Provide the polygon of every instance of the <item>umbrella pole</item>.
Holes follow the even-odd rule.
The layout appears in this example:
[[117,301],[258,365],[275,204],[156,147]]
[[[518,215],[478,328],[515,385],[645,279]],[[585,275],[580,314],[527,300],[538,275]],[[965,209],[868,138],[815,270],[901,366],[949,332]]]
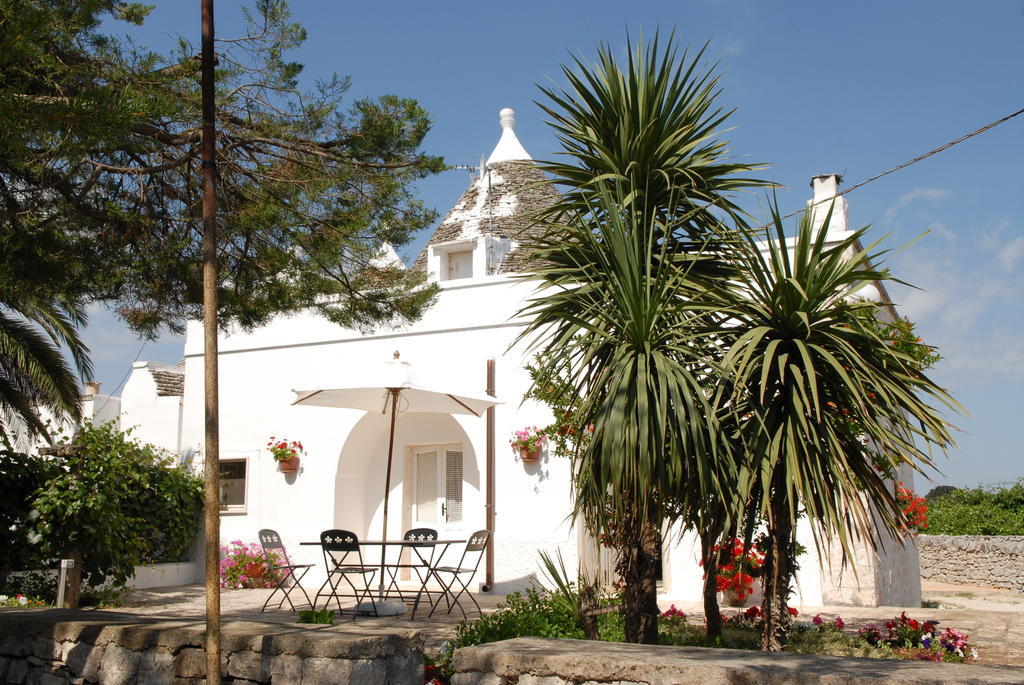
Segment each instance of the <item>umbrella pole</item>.
[[[383,528],[382,541],[387,542],[388,509],[395,431],[398,398],[401,390],[400,388],[389,388],[388,391],[391,395],[391,410],[388,453],[383,513]],[[381,562],[378,589],[378,599],[382,602],[384,597],[385,577],[386,544],[381,544]]]

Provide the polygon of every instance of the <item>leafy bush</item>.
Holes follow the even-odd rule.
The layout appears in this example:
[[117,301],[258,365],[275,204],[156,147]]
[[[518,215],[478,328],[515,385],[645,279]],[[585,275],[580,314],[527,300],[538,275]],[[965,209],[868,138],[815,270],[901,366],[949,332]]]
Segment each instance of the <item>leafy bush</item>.
[[47,483],[56,472],[56,464],[52,460],[5,450],[0,452],[0,584],[7,572],[39,566],[38,551],[30,544],[32,502],[35,493]]
[[66,450],[68,456],[57,458],[1,453],[0,464],[0,579],[10,571],[28,568],[51,568],[74,547],[82,550],[83,590],[91,585],[101,603],[130,577],[136,564],[184,559],[197,531],[202,502],[202,480],[173,465],[171,458],[156,448],[136,442],[109,424],[97,426],[86,423],[74,437],[75,449]]
[[1024,478],[1007,487],[984,487],[955,489],[928,499],[928,533],[933,534],[960,535],[1024,535]]

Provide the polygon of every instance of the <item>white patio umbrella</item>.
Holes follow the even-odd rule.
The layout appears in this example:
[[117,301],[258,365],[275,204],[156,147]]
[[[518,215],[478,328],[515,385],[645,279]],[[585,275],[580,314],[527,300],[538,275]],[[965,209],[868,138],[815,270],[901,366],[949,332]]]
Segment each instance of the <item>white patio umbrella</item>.
[[[448,391],[420,378],[410,363],[401,359],[397,350],[393,359],[384,363],[377,370],[360,372],[351,386],[305,390],[293,390],[297,396],[292,405],[316,406],[355,409],[390,415],[390,424],[384,497],[382,540],[387,540],[388,506],[394,447],[395,427],[398,413],[429,413],[482,415],[485,409],[500,403],[490,395]],[[382,545],[379,587],[379,597],[383,600],[385,555],[386,547]]]

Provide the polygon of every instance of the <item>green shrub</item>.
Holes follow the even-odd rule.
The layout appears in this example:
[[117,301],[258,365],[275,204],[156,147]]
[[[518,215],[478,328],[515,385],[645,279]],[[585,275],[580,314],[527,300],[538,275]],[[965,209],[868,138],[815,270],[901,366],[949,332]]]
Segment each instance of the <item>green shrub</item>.
[[37,490],[43,487],[56,473],[56,465],[52,460],[10,451],[2,450],[0,454],[0,587],[7,572],[42,566],[38,551],[30,544],[32,501]]
[[172,467],[172,458],[153,446],[140,444],[109,424],[96,426],[86,423],[74,437],[75,450],[67,457],[43,457],[4,452],[0,453],[0,581],[11,571],[38,568],[54,568],[57,560],[76,547],[82,551],[83,588],[93,587],[98,602],[109,603],[111,593],[118,593],[137,565],[162,561],[183,560],[199,528],[199,514],[202,508],[202,480],[180,468]]
[[951,535],[1024,535],[1024,478],[1007,487],[992,487],[962,488],[942,493],[928,501],[928,533]]
[[494,612],[483,616],[471,623],[464,621],[457,626],[454,644],[457,647],[494,642],[502,640],[528,636],[541,637],[583,639],[583,630],[579,623],[577,614],[546,589],[530,587],[522,593],[516,592],[508,595],[504,603]]

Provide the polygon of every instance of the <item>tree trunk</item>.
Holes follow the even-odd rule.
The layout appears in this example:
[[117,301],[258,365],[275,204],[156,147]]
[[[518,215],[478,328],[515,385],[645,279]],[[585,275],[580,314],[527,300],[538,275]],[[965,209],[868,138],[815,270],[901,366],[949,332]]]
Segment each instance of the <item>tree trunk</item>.
[[792,625],[792,619],[788,612],[788,598],[791,591],[792,569],[795,530],[790,515],[789,505],[783,487],[775,487],[770,505],[768,526],[769,548],[766,554],[764,575],[762,577],[764,595],[762,607],[764,614],[764,629],[761,646],[764,651],[781,652],[786,646]]
[[640,534],[631,542],[623,539],[623,545],[619,550],[618,570],[625,584],[622,609],[625,626],[625,641],[635,643],[658,644],[658,617],[660,613],[657,604],[657,571],[660,560],[661,535],[657,527],[649,523],[642,523]]
[[720,537],[720,529],[700,533],[701,545],[701,553],[704,570],[703,593],[703,603],[706,621],[706,636],[711,642],[722,637],[722,617],[717,597],[718,554],[713,553],[712,549]]
[[592,583],[582,583],[580,590],[580,607],[579,612],[581,625],[583,629],[585,639],[590,640],[599,640],[597,612],[599,605],[596,581]]

